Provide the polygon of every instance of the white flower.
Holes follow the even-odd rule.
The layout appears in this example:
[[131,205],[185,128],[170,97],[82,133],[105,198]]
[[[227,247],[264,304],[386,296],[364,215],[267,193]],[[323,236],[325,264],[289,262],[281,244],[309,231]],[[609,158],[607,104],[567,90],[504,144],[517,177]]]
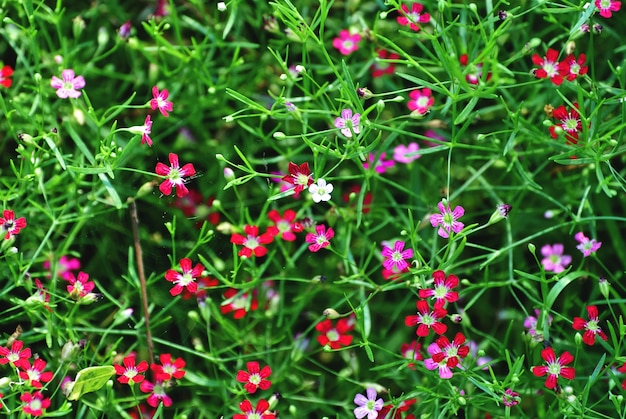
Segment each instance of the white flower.
[[329,201],[331,198],[331,194],[333,190],[333,184],[327,183],[324,179],[320,179],[315,183],[311,184],[308,189],[311,194],[312,198],[315,203],[318,203],[322,201]]

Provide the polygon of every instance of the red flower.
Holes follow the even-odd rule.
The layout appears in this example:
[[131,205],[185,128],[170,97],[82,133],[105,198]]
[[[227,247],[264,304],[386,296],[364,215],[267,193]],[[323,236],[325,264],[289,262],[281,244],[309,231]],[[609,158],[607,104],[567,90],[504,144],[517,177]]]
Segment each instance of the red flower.
[[185,177],[189,177],[195,175],[195,169],[191,163],[187,163],[181,168],[179,164],[178,154],[170,153],[169,155],[170,167],[160,162],[157,163],[155,170],[156,174],[167,177],[160,185],[159,189],[163,195],[170,195],[173,188],[176,188],[176,195],[180,198],[188,194],[189,191],[185,185],[186,180]]
[[448,379],[453,376],[452,369],[460,363],[461,358],[465,358],[469,353],[469,347],[465,343],[465,336],[461,333],[457,333],[451,343],[446,336],[441,336],[434,342],[429,345],[428,350],[429,354],[431,354],[431,358],[425,359],[424,362],[425,367],[430,370],[439,369],[439,374],[442,379]]
[[389,62],[379,61],[382,60],[395,60],[401,58],[398,54],[390,52],[381,48],[377,53],[379,60],[376,60],[371,67],[372,77],[377,78],[382,76],[386,74],[393,74],[395,71],[395,63]]
[[44,398],[43,394],[39,391],[35,391],[34,393],[24,393],[20,396],[20,400],[25,403],[22,407],[22,411],[26,414],[34,416],[41,416],[44,414],[44,410],[50,406],[51,402],[49,398]]
[[588,68],[587,66],[583,66],[585,62],[586,58],[585,54],[580,53],[578,59],[572,54],[568,55],[564,60],[565,65],[567,65],[568,70],[567,81],[573,81],[577,76],[587,74]]
[[22,362],[27,360],[31,356],[31,352],[30,348],[26,348],[22,350],[23,346],[23,342],[17,340],[13,342],[10,350],[7,348],[0,346],[0,365],[10,363],[14,366],[18,365]]
[[269,389],[271,382],[266,379],[270,376],[271,370],[269,366],[265,366],[261,369],[259,369],[259,365],[257,361],[247,362],[247,367],[248,371],[239,370],[236,377],[238,382],[245,383],[244,387],[250,394],[255,393],[258,388],[265,390]]
[[73,273],[69,272],[64,279],[71,283],[66,288],[69,294],[70,298],[75,300],[79,300],[85,297],[93,291],[95,284],[93,281],[89,281],[89,276],[87,273],[80,271],[78,274],[78,278],[75,277]]
[[152,364],[150,367],[154,375],[156,380],[166,381],[173,379],[171,378],[179,379],[183,378],[186,372],[183,369],[186,365],[185,361],[181,358],[176,358],[173,362],[170,353],[160,354],[160,361],[162,365],[156,364]]
[[7,88],[11,86],[13,81],[9,78],[13,75],[13,70],[10,66],[6,65],[0,70],[0,85],[1,85]]
[[293,226],[295,222],[296,212],[290,209],[287,209],[282,217],[278,211],[274,209],[268,213],[268,217],[275,225],[275,226],[268,228],[268,232],[274,236],[280,235],[283,240],[289,241],[293,241],[297,238],[293,231]]
[[322,249],[330,245],[330,241],[334,236],[334,230],[331,228],[326,229],[326,225],[318,225],[315,227],[316,233],[307,233],[305,240],[307,243],[311,243],[308,247],[311,252],[317,252]]
[[267,252],[267,248],[260,245],[271,243],[273,240],[273,236],[271,233],[267,232],[259,236],[258,228],[257,226],[245,225],[244,230],[245,236],[237,233],[233,233],[230,241],[235,244],[244,246],[238,253],[239,256],[249,258],[253,254],[258,257],[264,256]]
[[147,380],[143,380],[140,385],[140,390],[145,393],[150,393],[147,399],[147,403],[152,407],[157,407],[161,401],[165,407],[171,406],[173,402],[171,398],[165,392],[166,388],[162,380],[157,380],[154,384]]
[[402,15],[397,18],[397,22],[401,25],[406,26],[408,25],[411,29],[415,31],[419,31],[420,27],[416,23],[428,23],[430,20],[430,15],[427,13],[422,13],[423,5],[419,3],[413,3],[411,10],[410,12],[407,5],[403,4],[401,7],[402,11],[399,13]]
[[282,179],[283,181],[288,183],[294,185],[294,194],[296,196],[314,182],[307,162],[303,163],[299,166],[292,162],[288,163],[288,173]]
[[139,383],[143,381],[145,377],[141,374],[148,370],[148,364],[146,361],[142,361],[137,365],[135,365],[135,355],[131,354],[124,358],[123,361],[124,366],[117,364],[113,365],[117,374],[121,376],[118,377],[118,381],[123,384],[131,384]]
[[347,346],[352,342],[353,336],[345,334],[352,330],[354,326],[350,319],[342,318],[337,321],[336,326],[333,326],[331,319],[326,319],[318,323],[315,327],[317,331],[321,333],[317,338],[318,342],[323,346],[328,345],[333,349],[339,349],[343,346]]
[[539,66],[540,68],[534,70],[534,75],[538,78],[549,78],[557,86],[563,82],[563,77],[569,73],[569,69],[567,63],[558,61],[558,51],[550,48],[547,52],[545,57],[541,58],[538,54],[533,55],[532,60],[534,64]]
[[157,85],[152,88],[153,99],[150,100],[150,106],[152,110],[156,110],[158,108],[162,115],[166,117],[170,115],[167,113],[173,111],[173,103],[167,100],[169,94],[167,89],[163,89],[160,93]]
[[434,287],[431,289],[423,289],[419,290],[419,297],[425,299],[429,297],[434,297],[436,301],[435,306],[443,307],[446,302],[451,303],[458,300],[458,293],[450,290],[458,286],[459,280],[457,276],[452,274],[446,278],[445,274],[442,270],[438,270],[432,273],[434,281]]
[[[479,63],[477,64],[473,64],[469,67],[469,71],[467,73],[465,77],[467,82],[474,85],[478,84],[481,79],[483,74],[482,70],[483,64]],[[469,58],[467,54],[462,54],[459,58],[460,63],[463,67],[467,67],[469,63]],[[491,73],[487,73],[486,80],[489,80],[491,77]]]
[[570,353],[566,351],[557,359],[551,346],[541,350],[541,357],[545,360],[547,365],[543,366],[535,366],[531,368],[532,373],[537,377],[541,377],[547,374],[548,376],[545,382],[545,386],[549,389],[554,389],[557,384],[558,377],[561,376],[569,380],[575,379],[575,369],[571,367],[566,367],[566,365],[572,362],[574,358]]
[[233,419],[275,419],[276,415],[267,412],[269,408],[269,404],[265,399],[260,399],[255,409],[249,400],[245,400],[241,402],[239,406],[243,414],[234,414]]
[[0,217],[0,232],[5,231],[6,233],[4,237],[5,239],[9,239],[13,235],[19,234],[20,230],[26,227],[26,221],[24,217],[21,217],[15,220],[15,215],[13,210],[3,210],[3,217]]
[[417,315],[406,316],[405,321],[405,325],[410,327],[418,325],[416,332],[417,335],[421,337],[427,337],[431,328],[435,333],[440,335],[446,332],[447,326],[437,320],[439,320],[446,317],[447,311],[442,307],[435,305],[434,309],[431,311],[427,301],[423,300],[418,300],[416,306],[418,311]]
[[[388,415],[394,407],[392,404],[387,405],[382,408],[378,413],[377,419],[402,419],[402,412],[406,412],[410,409],[412,405],[416,403],[417,399],[410,399],[401,402],[396,408],[393,416],[388,416]],[[405,419],[415,419],[414,414],[410,414],[405,417]]]
[[582,131],[582,126],[577,103],[575,103],[573,108],[568,111],[565,106],[562,105],[555,109],[552,114],[555,119],[559,120],[560,123],[550,126],[549,130],[552,138],[558,138],[557,128],[565,132],[565,136],[568,144],[577,144],[580,132]]
[[258,301],[254,292],[252,296],[247,293],[240,293],[237,289],[229,288],[224,294],[225,301],[221,304],[220,309],[223,314],[229,313],[232,311],[236,320],[244,317],[248,311],[255,311],[258,307]]
[[173,296],[179,295],[184,289],[192,293],[196,293],[198,285],[195,279],[200,277],[205,268],[202,264],[198,263],[192,268],[192,261],[188,258],[182,258],[180,262],[182,273],[176,271],[171,269],[166,272],[165,277],[166,280],[174,283],[174,287],[170,290],[170,294]]
[[42,387],[42,382],[45,383],[49,382],[53,377],[53,372],[50,371],[44,372],[43,371],[47,364],[41,359],[38,358],[33,361],[32,367],[27,359],[20,359],[17,366],[23,371],[19,371],[20,378],[26,381],[33,387],[38,389]]
[[583,337],[583,342],[588,345],[594,345],[597,334],[603,340],[607,341],[608,337],[601,329],[599,325],[598,310],[596,306],[587,306],[587,309],[589,320],[587,321],[579,317],[575,317],[573,320],[573,328],[576,330],[585,330]]

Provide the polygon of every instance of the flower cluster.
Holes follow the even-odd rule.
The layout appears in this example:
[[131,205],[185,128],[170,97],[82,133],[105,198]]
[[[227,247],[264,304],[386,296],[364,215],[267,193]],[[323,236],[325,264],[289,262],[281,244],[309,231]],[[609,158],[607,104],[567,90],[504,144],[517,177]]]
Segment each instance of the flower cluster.
[[[236,377],[237,382],[244,383],[244,388],[249,394],[253,394],[259,389],[264,391],[270,389],[271,383],[267,378],[271,375],[271,368],[265,365],[261,370],[258,361],[252,361],[247,363],[247,371],[243,370],[238,371]],[[275,419],[275,414],[270,412],[270,403],[264,399],[260,399],[255,408],[251,401],[246,399],[239,404],[240,409],[243,413],[234,415],[233,419]]]
[[540,67],[533,70],[535,77],[540,78],[549,78],[553,84],[560,86],[564,80],[572,81],[581,76],[587,73],[588,67],[584,65],[586,58],[585,54],[580,54],[577,59],[573,54],[568,55],[563,61],[559,61],[559,52],[549,47],[544,57],[539,56],[539,54],[534,54],[532,58],[533,63]]

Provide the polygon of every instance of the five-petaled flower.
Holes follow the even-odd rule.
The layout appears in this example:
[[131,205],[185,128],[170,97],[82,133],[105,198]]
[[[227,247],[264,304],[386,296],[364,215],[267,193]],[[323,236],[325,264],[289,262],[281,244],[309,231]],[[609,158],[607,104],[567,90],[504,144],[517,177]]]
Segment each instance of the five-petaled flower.
[[268,366],[264,366],[261,370],[257,361],[247,362],[247,371],[239,370],[237,374],[236,379],[238,382],[245,383],[244,387],[250,394],[255,393],[257,389],[266,390],[271,386],[271,382],[267,379],[271,374],[271,368]]
[[268,402],[261,398],[258,402],[256,407],[253,407],[252,403],[248,400],[242,401],[239,406],[243,414],[234,414],[233,419],[274,419],[276,418],[275,414],[267,412],[270,406]]
[[427,113],[429,109],[433,106],[434,102],[434,98],[431,94],[431,89],[427,88],[420,89],[415,89],[410,92],[409,95],[410,98],[407,105],[412,112],[411,114],[417,116],[422,116]]
[[445,273],[441,270],[437,270],[432,274],[434,281],[434,285],[432,289],[419,289],[419,297],[425,299],[432,296],[435,300],[435,307],[442,307],[447,303],[445,302],[451,303],[458,300],[458,293],[451,290],[459,285],[459,278],[455,275],[451,274],[446,277]]
[[[396,406],[394,410],[394,405],[392,404],[385,405],[380,411],[378,415],[378,419],[402,419],[402,412],[405,412],[409,410],[413,404],[414,404],[418,401],[415,398],[402,401]],[[409,414],[403,419],[415,419],[415,416],[413,414]],[[388,414],[393,410],[395,412],[392,416]]]
[[450,379],[453,375],[451,369],[457,366],[460,362],[461,358],[465,358],[469,352],[469,347],[465,343],[465,336],[459,332],[455,336],[451,343],[446,336],[441,336],[434,342],[429,345],[428,350],[429,354],[431,354],[431,358],[425,359],[424,362],[425,367],[430,370],[439,369],[439,374],[442,379]]
[[393,74],[395,71],[395,63],[382,60],[396,60],[400,58],[398,54],[383,49],[379,49],[377,53],[378,58],[371,67],[372,77],[377,78],[382,76],[386,74]]
[[258,300],[256,297],[256,292],[253,292],[251,296],[248,292],[242,292],[234,288],[230,288],[224,292],[225,301],[220,306],[220,310],[222,314],[227,314],[233,311],[233,317],[236,319],[241,319],[250,311],[255,311],[258,307]]
[[173,361],[171,354],[165,353],[160,355],[159,359],[161,363],[160,365],[155,363],[150,366],[156,380],[167,381],[173,379],[179,379],[183,378],[186,372],[183,369],[187,363],[181,358],[177,358]]
[[297,238],[293,231],[293,227],[297,215],[295,211],[291,209],[286,209],[283,216],[276,210],[274,209],[268,212],[268,217],[275,225],[266,230],[275,236],[280,236],[284,240],[289,241],[293,241]]
[[294,185],[294,195],[299,195],[299,193],[306,189],[314,182],[311,173],[309,166],[307,162],[303,163],[299,166],[293,162],[289,162],[288,167],[288,174],[282,177],[282,181],[286,182],[290,184]]
[[612,17],[612,12],[616,12],[620,10],[621,6],[621,2],[612,0],[595,0],[595,6],[599,9],[600,13],[598,14],[604,18],[608,18]]
[[532,58],[533,63],[539,66],[539,68],[534,70],[535,77],[540,78],[548,78],[557,86],[561,84],[564,78],[569,72],[569,70],[566,62],[559,62],[558,60],[559,52],[549,47],[547,51],[546,56],[542,58],[538,54],[534,54]]
[[585,236],[583,232],[579,232],[574,235],[575,240],[580,243],[575,247],[582,252],[584,257],[587,257],[594,253],[601,247],[602,243],[594,239],[590,239]]
[[10,66],[6,65],[4,65],[0,71],[0,85],[1,85],[8,88],[12,85],[12,81],[10,77],[11,77],[14,71],[13,70]]
[[327,182],[323,179],[318,179],[316,183],[311,184],[309,187],[309,191],[314,202],[316,203],[329,201],[331,198],[331,194],[334,188],[332,184]]
[[322,249],[330,245],[330,241],[334,236],[334,230],[331,228],[326,229],[326,225],[320,224],[315,226],[315,233],[308,233],[306,236],[305,241],[310,244],[308,248],[312,252],[317,252]]
[[32,393],[26,392],[20,396],[20,400],[24,403],[22,407],[22,411],[26,414],[34,416],[41,416],[44,414],[44,410],[50,406],[51,402],[49,398],[45,398],[43,394],[39,390]]
[[146,380],[142,381],[140,385],[140,390],[145,393],[149,393],[147,400],[148,405],[156,408],[161,402],[164,407],[168,407],[172,405],[173,402],[171,398],[167,395],[166,390],[169,383],[165,382],[162,380],[157,379],[153,384],[151,381]]
[[79,271],[77,278],[71,271],[66,277],[62,278],[70,283],[66,288],[69,295],[74,300],[78,301],[87,296],[91,293],[95,287],[95,283],[89,280],[89,275],[83,271]]
[[563,61],[567,67],[568,71],[567,77],[566,77],[568,81],[573,81],[577,77],[586,74],[588,70],[588,66],[584,66],[586,59],[586,55],[581,53],[577,58],[572,54],[568,55]]
[[607,342],[608,337],[602,330],[599,325],[599,319],[597,306],[591,306],[587,306],[587,309],[589,320],[585,320],[579,317],[575,317],[573,320],[573,328],[576,330],[585,330],[582,340],[586,344],[591,346],[595,344],[596,335]]
[[170,153],[169,158],[170,165],[169,167],[162,163],[158,162],[155,169],[156,174],[166,177],[164,181],[159,185],[159,189],[163,195],[170,195],[172,191],[172,187],[176,189],[176,195],[181,198],[189,193],[189,191],[185,185],[186,178],[195,175],[195,167],[190,163],[185,164],[181,169],[179,162],[178,154]]
[[338,37],[333,39],[333,47],[337,49],[343,55],[349,55],[354,51],[358,50],[361,37],[358,33],[351,34],[349,30],[341,30]]
[[405,317],[405,325],[410,327],[418,325],[416,332],[417,336],[424,337],[428,336],[431,328],[436,334],[443,335],[447,330],[447,326],[438,320],[445,318],[447,314],[447,310],[440,306],[436,306],[431,310],[427,301],[423,300],[418,300],[416,304],[418,313],[415,315],[410,315]]
[[541,377],[547,374],[547,378],[544,385],[549,389],[553,389],[557,386],[558,377],[561,376],[569,380],[575,379],[575,368],[565,366],[572,362],[574,358],[568,351],[564,352],[561,356],[557,358],[552,347],[547,347],[541,351],[541,357],[546,361],[546,365],[540,366],[534,366],[530,369],[534,375],[538,377]]
[[[542,329],[538,330],[539,322],[540,317],[541,319],[541,312],[539,309],[535,309],[535,316],[529,316],[525,318],[523,325],[527,330],[528,334],[534,338],[537,337],[537,340],[542,337],[542,332],[539,330],[543,330],[544,324],[540,325]],[[548,314],[544,320],[548,327],[551,325],[553,319],[551,315]]]
[[31,352],[30,348],[23,348],[23,342],[18,340],[12,341],[11,348],[9,348],[0,346],[0,365],[3,365],[9,363],[15,366],[19,365],[23,362],[28,360],[31,356]]
[[570,255],[563,255],[564,249],[563,244],[558,243],[553,245],[545,244],[541,249],[541,253],[544,257],[541,262],[543,266],[546,271],[550,271],[556,273],[560,273],[564,271],[567,266],[571,263],[572,259]]
[[343,135],[349,138],[353,137],[353,134],[360,134],[360,114],[358,113],[353,114],[352,110],[348,108],[341,110],[341,116],[336,118],[334,124],[335,127],[340,129]]
[[399,240],[394,243],[394,247],[393,249],[388,246],[384,245],[381,253],[384,258],[383,265],[386,270],[397,272],[401,272],[409,266],[405,260],[413,257],[413,250],[411,249],[404,250],[405,242]]
[[167,112],[172,112],[173,108],[173,104],[171,101],[167,101],[169,94],[167,89],[163,89],[160,93],[157,86],[153,86],[152,91],[153,97],[150,101],[150,106],[152,110],[160,109],[159,110],[163,116],[168,117],[169,113]]
[[464,215],[464,208],[460,206],[456,206],[452,211],[449,203],[439,202],[438,207],[440,214],[432,214],[430,217],[430,221],[433,228],[439,226],[438,235],[447,239],[452,232],[458,233],[464,228],[464,224],[458,221],[456,221]]
[[417,31],[421,30],[419,25],[418,27],[418,23],[428,23],[430,20],[430,15],[427,13],[422,13],[423,9],[423,5],[419,3],[414,3],[412,6],[410,12],[406,4],[402,4],[400,14],[402,15],[397,18],[397,22],[401,25],[405,26],[409,26],[412,30]]
[[415,364],[413,361],[420,361],[424,359],[421,352],[422,346],[421,342],[414,340],[409,343],[403,343],[400,350],[402,357],[412,362],[408,362],[408,367],[415,370]]
[[13,210],[4,210],[3,215],[0,219],[0,234],[4,233],[4,239],[8,239],[15,235],[19,234],[20,230],[26,227],[27,223],[25,218],[21,217],[16,219],[15,214]]
[[19,374],[20,378],[26,381],[31,386],[38,389],[42,388],[42,383],[48,383],[53,377],[53,372],[49,371],[43,372],[47,364],[43,359],[35,358],[32,365],[31,365],[28,359],[22,359],[18,361],[16,365],[20,368]]
[[170,294],[173,296],[179,295],[184,289],[191,293],[196,293],[198,285],[195,279],[200,277],[205,268],[202,264],[198,263],[192,269],[192,261],[188,258],[184,258],[180,260],[180,265],[182,273],[172,269],[168,270],[165,275],[165,279],[170,282],[173,282],[174,287],[170,289]]
[[412,142],[407,145],[400,144],[394,148],[394,154],[393,159],[399,163],[408,164],[421,157],[421,154],[416,154],[419,150],[419,146],[416,142]]
[[352,330],[354,326],[350,319],[340,318],[335,327],[330,319],[326,319],[318,323],[315,327],[320,334],[317,338],[318,342],[323,346],[328,345],[333,349],[338,349],[342,346],[347,346],[352,342],[353,336],[345,334]]
[[267,248],[261,245],[271,243],[274,237],[270,232],[266,232],[260,235],[259,234],[259,230],[257,226],[247,225],[243,227],[245,236],[238,233],[233,233],[230,240],[232,244],[243,245],[243,247],[238,253],[239,256],[248,258],[253,255],[259,257],[265,256],[267,253]]
[[357,406],[354,410],[354,414],[357,419],[363,418],[367,416],[367,419],[377,419],[379,412],[383,407],[384,403],[381,397],[377,399],[377,391],[373,388],[367,388],[366,393],[367,397],[360,393],[356,394],[354,398],[354,402]]
[[123,360],[123,366],[119,364],[112,365],[115,369],[116,375],[121,375],[118,378],[119,383],[132,385],[133,384],[142,382],[145,377],[141,374],[148,370],[148,364],[145,360],[136,365],[135,354],[127,355]]
[[578,105],[576,102],[573,107],[568,111],[566,107],[562,105],[552,111],[552,116],[560,122],[558,124],[550,126],[549,131],[552,138],[558,138],[558,131],[564,131],[568,144],[575,144],[578,142],[579,134],[582,129],[581,119],[578,110]]
[[75,76],[74,70],[70,69],[66,69],[62,71],[62,79],[55,76],[52,77],[51,82],[51,87],[57,89],[56,93],[59,98],[76,98],[80,97],[82,93],[77,89],[82,89],[86,84],[83,76]]

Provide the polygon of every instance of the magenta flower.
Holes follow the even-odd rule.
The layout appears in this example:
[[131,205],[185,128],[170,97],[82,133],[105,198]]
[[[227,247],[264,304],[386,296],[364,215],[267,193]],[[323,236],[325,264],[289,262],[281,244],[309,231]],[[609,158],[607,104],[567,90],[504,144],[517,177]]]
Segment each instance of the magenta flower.
[[151,117],[150,115],[147,115],[144,124],[141,128],[142,132],[142,135],[141,144],[147,143],[149,145],[147,146],[152,146],[153,143],[150,137],[152,124]]
[[341,129],[342,134],[349,138],[350,138],[355,134],[360,134],[360,116],[359,112],[353,115],[352,109],[345,109],[341,111],[341,117],[338,117],[335,119],[334,126]]
[[163,380],[157,380],[153,383],[147,380],[143,380],[140,385],[140,390],[145,393],[150,393],[146,401],[151,407],[156,408],[161,402],[164,407],[168,407],[172,405],[173,401],[166,393],[166,386]]
[[591,346],[595,344],[596,335],[605,341],[607,341],[608,337],[602,330],[599,325],[599,316],[597,307],[592,305],[593,306],[587,306],[587,309],[589,320],[585,320],[579,317],[574,317],[572,326],[576,330],[585,330],[582,341],[586,344]]
[[378,159],[375,154],[369,152],[368,158],[369,162],[362,163],[365,170],[369,169],[370,165],[374,165],[374,169],[377,173],[381,174],[386,172],[387,168],[392,167],[396,164],[393,160],[383,160],[386,156],[386,152],[383,152]]
[[[539,309],[535,309],[535,316],[529,316],[525,319],[523,324],[529,334],[533,337],[542,333],[537,331],[538,321],[540,317],[541,312]],[[553,319],[551,315],[547,315],[547,326],[549,327],[551,324]],[[542,327],[543,329],[543,324]]]
[[334,232],[332,228],[326,229],[326,225],[316,225],[315,229],[317,234],[311,233],[307,233],[305,240],[307,243],[311,243],[308,248],[312,252],[317,252],[321,249],[326,247],[330,245],[330,241],[334,236]]
[[339,32],[339,37],[333,39],[333,46],[343,55],[349,55],[353,52],[358,50],[361,37],[359,34],[351,34],[349,30],[343,30]]
[[510,407],[519,404],[521,399],[520,400],[519,393],[518,393],[514,391],[510,388],[508,388],[504,393],[503,397],[502,398],[503,404],[508,407]]
[[414,154],[419,150],[419,146],[416,142],[412,142],[407,145],[400,144],[394,148],[394,154],[393,158],[397,163],[409,164],[422,156],[419,154]]
[[552,347],[547,347],[541,351],[542,358],[546,361],[546,365],[542,366],[535,366],[531,368],[532,373],[537,377],[541,377],[547,374],[548,376],[545,382],[545,386],[549,389],[553,389],[557,386],[558,377],[561,376],[569,380],[575,379],[575,369],[571,367],[566,367],[566,365],[571,363],[575,358],[570,353],[566,351],[559,358],[555,357],[555,353]]
[[82,88],[86,85],[84,78],[80,76],[75,77],[75,72],[71,69],[66,69],[62,71],[62,80],[55,76],[53,76],[50,83],[53,88],[57,89],[56,93],[59,98],[76,98],[80,97],[82,93],[77,90]]
[[545,270],[557,273],[563,272],[567,266],[571,263],[572,259],[570,255],[563,255],[564,249],[563,244],[558,243],[553,245],[545,245],[541,248],[541,252],[544,257],[541,262]]
[[579,232],[574,235],[575,240],[579,242],[576,248],[582,252],[585,258],[594,253],[601,247],[602,243],[597,241],[594,239],[590,239],[585,236],[583,232]]
[[413,250],[411,249],[404,250],[405,242],[399,240],[395,242],[393,250],[387,246],[383,246],[382,255],[385,259],[383,263],[384,268],[390,271],[401,272],[408,267],[408,263],[404,260],[413,257]]
[[455,275],[451,274],[446,277],[445,273],[441,270],[437,270],[432,274],[434,282],[432,289],[419,289],[419,297],[425,299],[431,297],[435,298],[435,307],[443,307],[446,302],[451,303],[458,300],[458,292],[451,290],[459,285],[459,278]]
[[410,12],[406,4],[403,4],[401,7],[400,15],[397,19],[397,22],[401,25],[405,26],[409,26],[411,30],[417,31],[421,30],[417,23],[428,23],[430,20],[430,15],[427,13],[422,13],[423,9],[423,5],[419,3],[414,3]]
[[[57,264],[56,271],[56,275],[65,279],[66,279],[71,272],[79,270],[81,266],[80,264],[80,260],[76,258],[71,258],[65,255],[59,259]],[[52,265],[50,260],[45,260],[43,264],[44,269],[51,271]]]
[[448,379],[453,376],[452,369],[459,365],[461,358],[465,358],[469,353],[469,348],[465,343],[465,336],[458,332],[451,343],[446,336],[442,336],[428,346],[428,353],[431,354],[431,358],[425,359],[424,364],[427,369],[432,370],[439,369],[440,378],[444,379]]
[[167,100],[169,94],[167,89],[163,89],[160,93],[157,85],[152,88],[153,99],[150,100],[150,106],[152,110],[160,109],[159,110],[163,116],[168,117],[169,113],[167,112],[172,112],[173,108],[173,103]]
[[447,326],[439,321],[447,316],[447,311],[443,307],[435,306],[433,310],[431,311],[427,301],[423,300],[418,300],[416,304],[418,312],[416,315],[405,316],[405,325],[410,327],[418,325],[416,332],[417,336],[424,337],[428,336],[431,328],[435,333],[440,335],[446,332]]
[[430,217],[431,226],[435,227],[439,226],[438,233],[442,238],[448,238],[451,232],[458,233],[464,228],[464,224],[458,221],[456,221],[464,215],[464,208],[460,206],[456,206],[452,211],[448,203],[446,203],[445,207],[443,201],[438,203],[438,208],[441,214],[432,214]]
[[359,419],[363,418],[367,416],[367,419],[378,419],[378,413],[383,407],[384,403],[381,397],[377,399],[377,393],[374,388],[367,388],[366,393],[367,397],[361,394],[356,394],[354,398],[354,402],[357,406],[354,410],[355,417]]
[[407,104],[409,109],[412,111],[412,115],[421,116],[425,115],[428,111],[434,104],[434,98],[431,94],[431,89],[427,88],[415,89],[409,93],[410,99]]
[[612,12],[616,12],[620,10],[621,6],[621,1],[605,0],[595,0],[595,6],[599,9],[600,13],[598,14],[604,18],[608,18],[612,17]]
[[167,177],[160,185],[159,190],[165,195],[170,195],[174,186],[176,189],[176,195],[181,198],[189,193],[189,191],[185,185],[186,177],[192,176],[196,173],[192,163],[185,164],[182,168],[179,165],[178,155],[173,153],[169,154],[170,167],[160,162],[157,163],[155,170],[156,174]]
[[0,235],[4,233],[4,239],[8,239],[15,235],[19,234],[20,230],[26,227],[27,223],[25,218],[21,217],[16,219],[15,214],[13,210],[4,210],[0,219]]
[[89,275],[81,270],[76,278],[71,272],[65,277],[63,279],[68,281],[69,283],[66,288],[71,298],[75,300],[79,300],[90,295],[95,287],[95,283],[89,280]]

